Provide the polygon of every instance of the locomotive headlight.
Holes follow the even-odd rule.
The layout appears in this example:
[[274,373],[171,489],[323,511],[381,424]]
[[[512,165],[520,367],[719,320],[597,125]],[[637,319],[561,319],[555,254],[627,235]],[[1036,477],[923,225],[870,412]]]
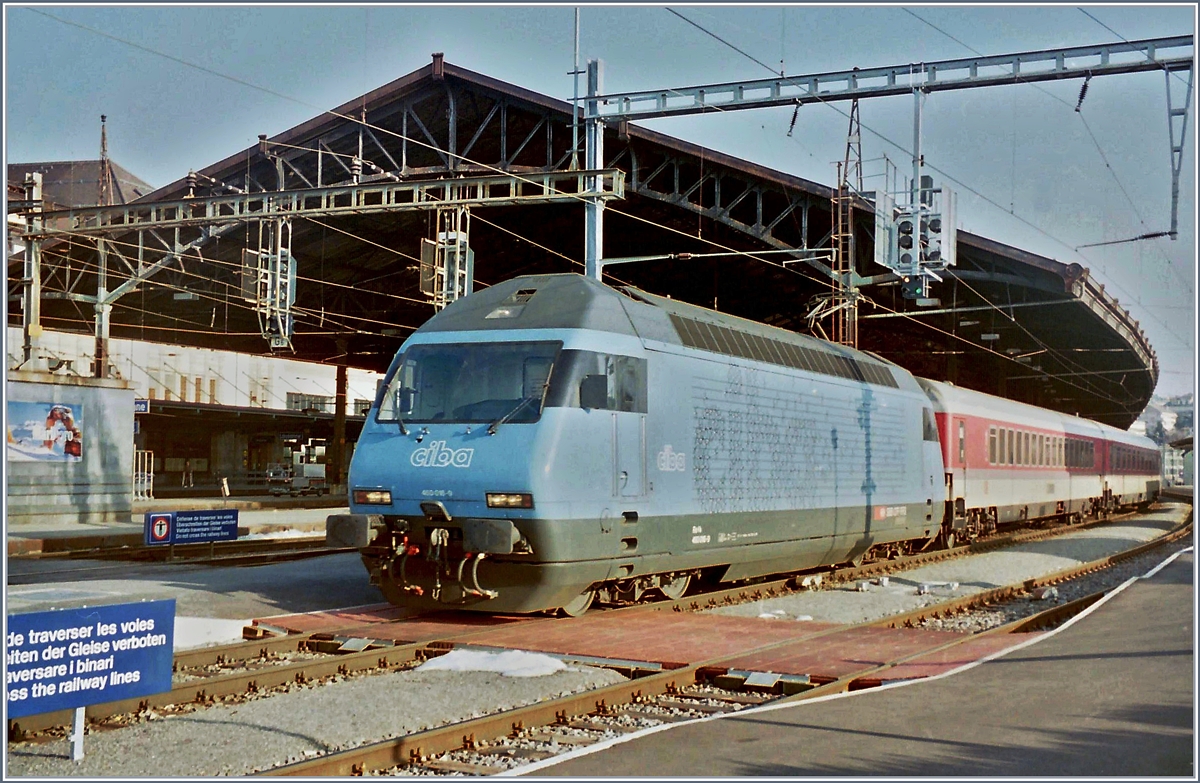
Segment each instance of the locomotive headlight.
[[531,493],[486,493],[486,500],[488,508],[533,508],[533,501]]
[[392,501],[391,492],[387,490],[362,490],[356,489],[353,493],[354,502],[357,504],[368,505],[391,505]]

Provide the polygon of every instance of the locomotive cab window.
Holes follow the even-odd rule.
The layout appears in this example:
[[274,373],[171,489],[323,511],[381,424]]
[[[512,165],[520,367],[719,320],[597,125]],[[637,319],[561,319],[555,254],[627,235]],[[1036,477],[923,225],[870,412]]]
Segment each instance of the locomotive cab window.
[[487,423],[503,418],[512,423],[529,423],[539,419],[561,342],[512,342],[504,343],[431,344],[411,346],[399,359],[383,387],[378,404],[377,420],[383,422],[400,420],[417,423]]

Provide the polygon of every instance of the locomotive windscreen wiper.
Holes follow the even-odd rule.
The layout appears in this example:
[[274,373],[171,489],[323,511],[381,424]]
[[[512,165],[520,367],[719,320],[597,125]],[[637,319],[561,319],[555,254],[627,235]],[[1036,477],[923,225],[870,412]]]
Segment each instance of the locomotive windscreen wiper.
[[517,403],[514,408],[504,415],[490,424],[487,431],[489,435],[494,435],[498,427],[502,424],[508,421],[511,417],[515,415],[531,402],[539,399],[534,397],[525,397]]
[[517,403],[515,407],[503,416],[492,422],[489,426],[487,431],[489,435],[494,435],[499,426],[507,421],[526,406],[530,402],[534,400],[539,400],[539,416],[544,406],[545,399],[549,388],[555,365],[551,364],[545,381],[542,386],[540,397],[525,397]]

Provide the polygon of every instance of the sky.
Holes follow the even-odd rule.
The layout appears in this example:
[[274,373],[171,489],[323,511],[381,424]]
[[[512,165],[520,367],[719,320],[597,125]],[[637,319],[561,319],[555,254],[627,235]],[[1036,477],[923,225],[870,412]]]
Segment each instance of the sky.
[[[4,151],[6,163],[99,158],[99,115],[106,114],[111,159],[157,188],[255,144],[259,134],[274,135],[427,64],[432,52],[443,52],[447,62],[568,101],[573,92],[574,5],[167,5],[4,5]],[[1193,392],[1195,375],[1196,183],[1195,102],[1189,112],[1181,181],[1178,237],[1079,249],[1080,245],[1124,239],[1170,228],[1171,174],[1165,79],[1161,72],[1095,78],[1077,113],[1081,79],[935,93],[924,104],[922,151],[937,183],[957,191],[959,228],[1065,263],[1080,263],[1139,320],[1160,360],[1159,395]],[[604,60],[604,92],[675,87],[769,77],[769,68],[795,75],[1196,33],[1195,5],[679,5],[581,5],[579,61]],[[647,127],[830,186],[846,142],[848,104],[802,106],[789,138],[790,107],[646,121]],[[911,172],[912,97],[866,99],[860,106],[865,188],[877,187],[886,158]],[[1172,99],[1178,107],[1186,91],[1186,77],[1174,80]]]

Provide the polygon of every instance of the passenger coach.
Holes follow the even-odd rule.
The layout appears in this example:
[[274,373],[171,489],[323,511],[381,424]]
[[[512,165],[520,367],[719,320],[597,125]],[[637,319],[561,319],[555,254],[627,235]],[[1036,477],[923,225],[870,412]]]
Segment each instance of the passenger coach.
[[1157,498],[1160,486],[1160,456],[1154,441],[1098,423],[934,381],[918,379],[935,407],[945,472],[946,497],[953,535],[971,538],[1006,523],[1058,516],[1077,518],[1090,514],[1108,513],[1119,506],[1148,503]]

